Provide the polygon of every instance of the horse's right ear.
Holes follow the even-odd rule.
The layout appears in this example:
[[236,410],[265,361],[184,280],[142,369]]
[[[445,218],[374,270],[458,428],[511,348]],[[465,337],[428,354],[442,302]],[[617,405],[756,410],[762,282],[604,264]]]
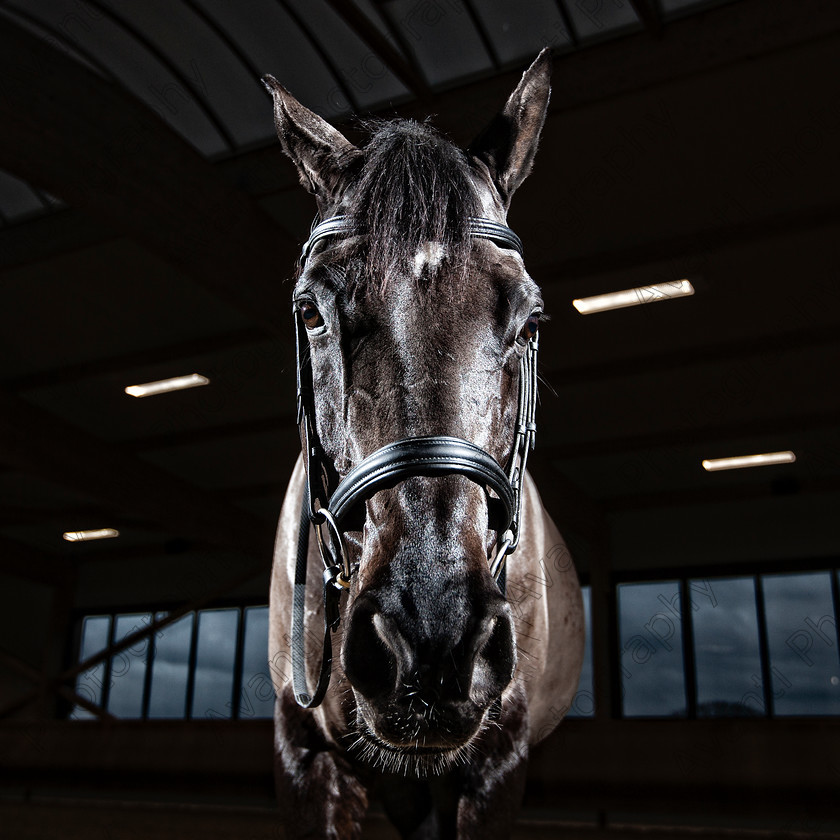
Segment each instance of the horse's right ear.
[[523,75],[518,85],[509,98],[504,108],[469,148],[469,153],[487,166],[492,180],[506,209],[512,195],[530,173],[548,107],[552,58],[550,49],[545,48]]
[[261,80],[274,99],[274,113],[276,129],[283,150],[297,168],[302,185],[319,199],[319,204],[329,205],[337,198],[342,186],[342,177],[350,163],[362,153],[339,132],[323,119],[303,105],[271,75],[267,75]]

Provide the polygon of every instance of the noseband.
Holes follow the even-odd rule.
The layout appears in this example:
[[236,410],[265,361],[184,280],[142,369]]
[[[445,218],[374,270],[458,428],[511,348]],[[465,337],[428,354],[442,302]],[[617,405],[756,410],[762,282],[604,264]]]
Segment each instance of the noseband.
[[[506,557],[518,547],[522,486],[528,455],[534,445],[537,390],[536,364],[539,335],[532,335],[520,362],[517,417],[513,445],[507,469],[503,469],[491,454],[465,439],[447,436],[423,436],[406,438],[382,447],[361,461],[340,481],[334,467],[325,456],[316,431],[312,369],[305,324],[295,308],[297,363],[297,420],[300,431],[306,475],[306,486],[300,514],[292,616],[292,660],[294,692],[297,703],[306,709],[321,704],[329,683],[332,658],[331,632],[336,630],[340,621],[339,594],[349,587],[353,571],[343,535],[344,531],[361,530],[364,523],[364,502],[381,489],[392,488],[409,477],[461,475],[482,486],[487,496],[490,529],[497,531],[497,545],[489,561],[490,571],[504,594]],[[310,526],[314,528],[323,565],[325,624],[321,670],[314,694],[307,689],[304,643],[305,593]],[[489,219],[469,218],[469,234],[523,254],[522,242],[510,228]],[[317,243],[325,239],[353,233],[353,219],[340,215],[314,225],[300,255],[302,266]]]

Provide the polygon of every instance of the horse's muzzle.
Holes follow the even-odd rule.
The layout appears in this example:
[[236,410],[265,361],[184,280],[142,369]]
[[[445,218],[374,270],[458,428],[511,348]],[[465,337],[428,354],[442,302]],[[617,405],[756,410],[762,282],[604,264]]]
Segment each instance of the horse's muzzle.
[[460,748],[474,737],[489,710],[513,677],[516,661],[511,618],[506,602],[492,591],[471,599],[467,593],[450,591],[432,593],[433,604],[426,603],[418,614],[404,592],[384,591],[363,593],[353,605],[343,648],[343,665],[356,697],[358,711],[372,735],[391,746],[411,750]]

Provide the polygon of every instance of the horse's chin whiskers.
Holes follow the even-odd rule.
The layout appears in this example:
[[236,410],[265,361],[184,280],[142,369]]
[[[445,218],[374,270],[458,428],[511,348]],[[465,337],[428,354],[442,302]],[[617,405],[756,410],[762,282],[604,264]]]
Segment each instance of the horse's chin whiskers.
[[[433,752],[423,753],[428,747],[428,732],[424,732],[421,721],[416,721],[409,732],[406,726],[406,742],[412,746],[407,748],[389,744],[379,736],[356,705],[352,711],[350,729],[343,739],[349,752],[355,755],[357,759],[375,769],[394,774],[419,778],[441,775],[457,767],[466,765],[476,757],[485,753],[481,745],[481,736],[491,728],[502,730],[501,724],[490,717],[491,706],[487,708],[477,729],[465,743],[452,745]],[[445,735],[448,741],[453,729],[443,721],[439,721],[438,733]]]

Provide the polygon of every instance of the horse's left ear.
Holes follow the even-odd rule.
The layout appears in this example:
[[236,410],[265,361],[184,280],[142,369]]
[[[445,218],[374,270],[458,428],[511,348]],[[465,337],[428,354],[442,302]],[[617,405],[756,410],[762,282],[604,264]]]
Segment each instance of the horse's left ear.
[[319,200],[319,207],[323,210],[337,199],[342,186],[343,177],[348,165],[362,153],[336,129],[319,116],[304,106],[282,85],[273,76],[267,75],[261,80],[273,97],[275,122],[279,139],[284,152],[290,157],[297,168],[302,185]]
[[468,152],[486,165],[505,206],[509,205],[511,197],[531,171],[549,101],[552,58],[550,49],[545,47],[525,73],[503,109],[469,148]]

